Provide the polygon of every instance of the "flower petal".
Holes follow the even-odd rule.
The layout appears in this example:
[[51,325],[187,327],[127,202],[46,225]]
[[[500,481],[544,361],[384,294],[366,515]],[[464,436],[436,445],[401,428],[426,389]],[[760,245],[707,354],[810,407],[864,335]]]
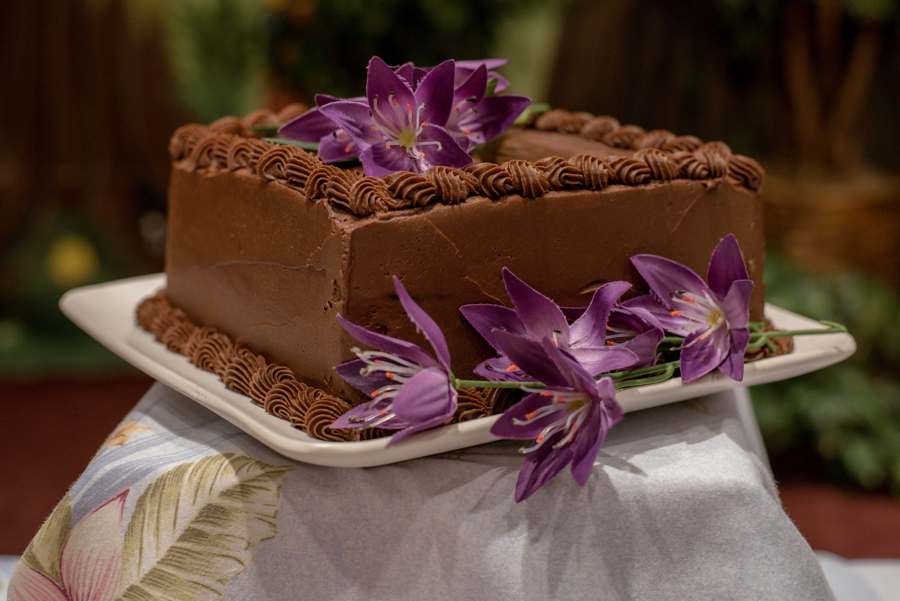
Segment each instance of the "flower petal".
[[322,138],[330,134],[338,128],[334,121],[318,109],[311,109],[288,122],[279,128],[278,133],[286,138],[294,140],[312,142],[317,142]]
[[721,307],[724,312],[729,325],[732,329],[737,328],[746,328],[749,322],[749,308],[750,298],[754,285],[752,280],[738,280],[733,282],[730,288],[721,303]]
[[484,97],[475,107],[476,111],[469,111],[456,125],[462,130],[469,129],[471,132],[470,136],[478,144],[484,143],[494,139],[509,128],[531,103],[531,99],[527,97],[514,95],[499,95]]
[[383,144],[384,137],[380,131],[371,129],[374,125],[368,106],[362,103],[353,101],[337,101],[328,104],[319,109],[320,111],[351,137],[354,142],[363,150],[370,146]]
[[355,338],[364,344],[406,359],[424,367],[440,367],[440,363],[414,343],[373,332],[350,322],[338,314],[337,318],[340,324]]
[[415,111],[416,97],[407,83],[400,77],[379,57],[373,57],[369,62],[367,80],[366,93],[368,108],[372,110],[372,119],[389,130],[400,131],[407,119],[408,109]]
[[661,327],[668,331],[677,332],[683,328],[691,324],[691,320],[679,315],[674,315],[671,307],[664,304],[654,295],[649,294],[633,298],[621,303],[621,307],[633,311],[644,311],[657,321]]
[[569,343],[569,325],[558,305],[550,299],[529,286],[510,271],[504,267],[503,272],[503,279],[508,294],[529,336],[538,341],[545,337],[555,341],[561,346],[566,347]]
[[742,328],[740,329],[732,329],[730,333],[731,348],[729,354],[719,366],[720,371],[735,381],[740,381],[743,379],[744,367],[744,355],[746,351],[750,335],[748,328]]
[[514,499],[516,503],[526,499],[560,472],[571,460],[571,450],[567,447],[553,451],[552,446],[561,437],[557,436],[554,438],[548,439],[543,447],[527,455],[519,471]]
[[387,147],[382,143],[366,147],[359,155],[366,176],[378,177],[399,171],[409,171],[415,173],[423,173],[424,169],[420,161],[413,160],[405,149],[398,145]]
[[327,163],[331,163],[349,159],[355,157],[359,152],[359,147],[342,129],[337,129],[328,135],[323,136],[319,142],[319,147],[317,153],[320,158]]
[[400,302],[410,319],[417,329],[429,342],[435,351],[438,361],[449,371],[451,364],[449,350],[444,336],[436,322],[414,302],[399,279],[394,275],[393,280]]
[[422,126],[422,131],[417,138],[418,142],[435,142],[439,144],[423,144],[418,147],[425,156],[421,157],[425,164],[423,172],[429,167],[438,165],[461,169],[472,163],[473,159],[460,145],[456,138],[445,129],[436,125],[429,123]]
[[371,394],[372,392],[392,383],[382,372],[376,372],[366,376],[360,375],[360,370],[366,366],[366,363],[360,359],[356,359],[339,365],[334,368],[343,379],[359,390],[367,394]]
[[747,269],[736,238],[733,234],[728,234],[714,249],[708,269],[707,281],[711,290],[721,297],[725,296],[734,281],[739,280],[749,280]]
[[498,346],[491,330],[496,329],[512,332],[522,335],[526,334],[525,328],[517,314],[513,309],[499,305],[479,304],[461,306],[460,311],[465,318],[497,352],[502,352]]
[[[370,403],[364,403],[352,408],[337,419],[329,426],[332,429],[355,428],[359,428],[363,426],[358,420],[364,420],[370,417],[375,416],[387,411],[390,407],[392,399],[388,398],[379,401],[370,406]],[[405,427],[403,424],[399,424],[395,418],[381,423],[378,427],[386,429],[395,429]]]
[[129,490],[125,489],[92,511],[74,526],[60,556],[60,578],[68,599],[88,599],[99,601],[104,601],[113,599],[118,586],[121,566],[121,552],[123,537],[121,530],[121,523],[125,503]]
[[606,340],[606,329],[610,312],[614,305],[625,291],[632,287],[630,283],[622,281],[617,281],[605,284],[596,290],[587,309],[570,327],[569,344],[574,347],[578,345],[593,346],[602,346]]
[[[502,351],[513,363],[530,376],[548,386],[566,387],[571,384],[560,372],[555,362],[546,352],[543,344],[530,338],[496,329],[493,333]],[[549,339],[545,338],[550,345]]]
[[404,384],[394,399],[393,409],[399,420],[412,424],[417,424],[437,419],[444,421],[452,416],[456,408],[456,397],[452,394],[447,372],[437,368],[431,368],[418,372]]
[[694,331],[685,338],[684,347],[681,352],[680,358],[681,377],[683,382],[688,382],[696,379],[716,369],[726,358],[731,350],[731,346],[726,327],[721,326],[712,331],[710,329]]
[[8,593],[10,601],[29,601],[33,600],[48,601],[69,601],[69,599],[48,576],[28,566],[21,560],[16,565],[9,583]]
[[538,392],[527,395],[501,415],[490,429],[492,435],[506,439],[519,439],[532,440],[536,438],[544,428],[559,419],[558,412],[550,413],[542,418],[525,423],[515,423],[516,421],[526,422],[528,414],[554,402],[552,394],[546,395]]
[[670,295],[676,291],[685,291],[702,296],[707,287],[701,278],[692,270],[674,261],[653,255],[644,254],[632,256],[631,261],[644,279],[661,302],[669,306]]
[[412,110],[417,110],[418,106],[424,104],[422,111],[419,115],[420,123],[427,123],[442,126],[446,124],[453,106],[454,94],[454,84],[455,64],[453,60],[447,60],[430,70],[421,81],[415,91],[415,105]]
[[626,346],[612,346],[590,347],[579,346],[566,349],[591,376],[596,376],[606,373],[634,367],[640,360],[639,356]]

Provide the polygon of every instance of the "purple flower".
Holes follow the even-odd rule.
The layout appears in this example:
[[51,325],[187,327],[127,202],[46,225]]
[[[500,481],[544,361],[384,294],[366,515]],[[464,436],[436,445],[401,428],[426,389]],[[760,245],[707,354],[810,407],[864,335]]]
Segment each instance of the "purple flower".
[[[526,456],[517,478],[515,502],[526,499],[568,465],[575,480],[581,485],[585,484],[591,473],[597,453],[609,429],[623,418],[623,410],[616,400],[613,382],[608,377],[597,381],[576,361],[555,346],[548,337],[541,342],[543,356],[536,353],[533,345],[522,345],[522,338],[503,332],[496,332],[497,338],[507,355],[540,380],[549,385],[544,391],[531,393],[505,412],[491,428],[491,433],[501,438],[534,440],[534,445],[520,450]],[[544,357],[551,359],[554,368],[549,369]]]
[[[631,286],[625,282],[610,282],[596,290],[589,305],[570,326],[562,309],[550,299],[535,290],[504,268],[503,277],[507,292],[514,306],[510,308],[497,305],[466,305],[460,309],[463,315],[494,349],[502,354],[503,350],[496,336],[498,330],[523,339],[523,343],[539,348],[544,337],[569,354],[594,376],[607,372],[632,367],[640,358],[626,347],[611,345],[607,338],[607,321],[614,303]],[[488,379],[522,381],[533,379],[507,355],[483,362],[476,368],[475,372]]]
[[[664,329],[657,319],[648,311],[639,307],[627,307],[617,303],[610,311],[606,327],[606,343],[623,346],[634,353],[639,359],[629,368],[634,369],[655,365],[657,361],[657,349],[664,336]],[[585,307],[562,309],[568,320],[577,320],[585,311]]]
[[350,322],[338,315],[338,320],[345,329],[359,341],[378,350],[353,349],[359,358],[335,368],[350,384],[371,396],[372,400],[354,408],[333,422],[330,428],[367,427],[378,427],[400,431],[394,434],[389,444],[393,444],[414,433],[441,425],[454,415],[457,405],[457,391],[451,384],[450,357],[445,338],[436,323],[414,302],[398,279],[394,276],[394,284],[402,306],[413,323],[431,345],[437,357],[431,355],[415,344],[367,330]]
[[393,71],[379,57],[373,57],[369,64],[365,104],[353,101],[338,101],[322,106],[319,110],[350,136],[360,149],[359,157],[367,175],[378,176],[397,171],[408,171],[422,173],[432,166],[439,165],[461,168],[471,163],[472,158],[443,126],[449,120],[454,94],[454,62],[449,60],[427,72],[415,89]]
[[[360,151],[356,143],[328,117],[320,111],[321,107],[342,99],[318,93],[316,97],[317,108],[309,110],[282,126],[279,130],[279,134],[286,138],[301,141],[319,143],[318,154],[322,160],[329,163],[344,160],[358,156]],[[359,97],[346,100],[350,102],[365,103],[365,98]]]
[[654,315],[666,330],[685,338],[681,351],[681,379],[686,382],[699,378],[717,368],[734,380],[740,381],[743,376],[743,358],[749,339],[749,305],[753,284],[749,277],[737,240],[733,235],[727,235],[716,247],[711,258],[706,283],[692,270],[671,260],[652,255],[635,255],[631,260],[650,287],[652,294],[627,301],[626,306],[646,309]]
[[456,75],[458,80],[462,74],[466,78],[454,89],[453,107],[445,128],[456,137],[462,147],[467,151],[496,137],[509,128],[529,105],[532,100],[523,96],[510,95],[486,96],[489,75],[484,63],[473,69],[462,69],[457,62]]

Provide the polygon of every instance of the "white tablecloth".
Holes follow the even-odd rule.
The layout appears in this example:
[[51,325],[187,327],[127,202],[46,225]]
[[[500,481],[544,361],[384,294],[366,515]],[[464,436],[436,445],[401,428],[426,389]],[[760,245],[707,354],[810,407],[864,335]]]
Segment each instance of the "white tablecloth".
[[[833,599],[815,554],[783,512],[744,395],[728,393],[629,414],[609,435],[586,487],[578,486],[566,470],[522,504],[512,502],[522,443],[505,441],[382,467],[358,469],[313,466],[285,459],[196,403],[158,383],[151,388],[87,468],[33,542],[10,583],[11,598],[37,598],[38,585],[75,593],[104,590],[143,598],[255,600],[383,600],[712,599]],[[105,570],[79,571],[88,559]]]

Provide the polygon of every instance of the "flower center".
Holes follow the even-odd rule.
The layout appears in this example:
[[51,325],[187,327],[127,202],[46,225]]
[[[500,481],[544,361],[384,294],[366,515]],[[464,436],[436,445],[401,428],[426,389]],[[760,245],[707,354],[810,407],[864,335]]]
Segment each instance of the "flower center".
[[539,434],[531,447],[522,448],[518,451],[522,454],[528,454],[542,447],[551,439],[556,440],[552,445],[552,449],[559,449],[571,443],[587,416],[592,401],[589,396],[581,392],[570,392],[546,391],[538,394],[545,396],[553,396],[553,401],[525,415],[525,420],[513,419],[513,425],[527,425],[547,417],[553,414],[559,414],[558,418],[546,426]]
[[395,417],[392,407],[393,401],[403,384],[425,368],[419,365],[392,354],[380,351],[363,351],[356,346],[350,350],[365,364],[360,370],[360,375],[369,376],[378,372],[383,372],[384,377],[391,380],[392,384],[385,385],[371,393],[372,400],[367,404],[367,410],[371,410],[377,405],[383,405],[381,410],[364,418],[351,418],[352,422],[367,425],[364,427],[376,427]]
[[392,92],[389,97],[391,109],[391,115],[385,115],[381,110],[378,104],[378,96],[374,97],[372,106],[379,119],[373,119],[374,124],[371,129],[378,130],[385,138],[385,146],[388,150],[394,145],[405,148],[410,158],[418,161],[424,158],[425,154],[422,147],[436,144],[438,152],[442,150],[442,144],[438,141],[420,141],[418,138],[422,133],[425,122],[421,120],[421,112],[425,107],[425,103],[419,104],[414,111],[411,104],[406,104],[405,109],[396,100]]

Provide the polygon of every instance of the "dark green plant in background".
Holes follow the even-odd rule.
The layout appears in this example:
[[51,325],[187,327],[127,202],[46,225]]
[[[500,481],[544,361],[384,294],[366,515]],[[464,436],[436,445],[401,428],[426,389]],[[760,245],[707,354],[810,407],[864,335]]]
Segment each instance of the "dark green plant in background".
[[824,461],[824,475],[872,489],[886,487],[900,495],[900,296],[897,289],[876,278],[853,271],[834,272],[828,275],[803,273],[787,263],[776,253],[770,251],[766,267],[767,297],[768,302],[808,317],[834,320],[846,325],[857,342],[858,351],[844,362],[805,376],[753,388],[752,394],[760,427],[771,455],[816,452]]
[[270,22],[270,64],[274,76],[282,86],[300,92],[310,102],[314,93],[326,93],[343,97],[363,94],[365,89],[365,67],[372,56],[377,55],[392,65],[410,61],[423,66],[431,66],[451,58],[458,60],[487,58],[494,47],[496,26],[522,11],[540,4],[561,4],[553,0],[374,0],[288,0],[274,13]]

